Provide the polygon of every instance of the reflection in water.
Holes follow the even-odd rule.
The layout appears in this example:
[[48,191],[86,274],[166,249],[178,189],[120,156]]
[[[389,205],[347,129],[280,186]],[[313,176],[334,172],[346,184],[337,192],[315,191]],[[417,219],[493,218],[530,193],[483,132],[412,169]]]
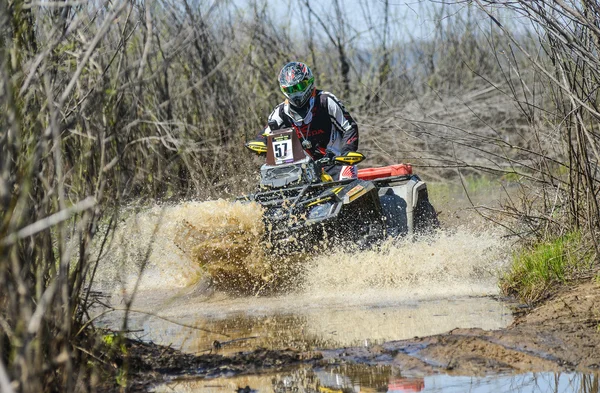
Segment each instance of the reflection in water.
[[419,377],[411,377],[403,376],[400,371],[392,367],[385,366],[345,365],[329,369],[313,369],[302,367],[296,370],[271,374],[197,380],[176,380],[169,384],[157,387],[155,393],[175,392],[186,393],[207,392],[211,393],[232,392],[260,392],[283,393],[291,392],[322,393],[393,392],[439,392],[460,393],[467,392],[478,393],[507,392],[540,393],[550,392],[563,393],[571,392],[578,393],[600,393],[598,374],[563,373],[531,373],[515,375],[499,375],[483,377],[469,377],[442,375]]

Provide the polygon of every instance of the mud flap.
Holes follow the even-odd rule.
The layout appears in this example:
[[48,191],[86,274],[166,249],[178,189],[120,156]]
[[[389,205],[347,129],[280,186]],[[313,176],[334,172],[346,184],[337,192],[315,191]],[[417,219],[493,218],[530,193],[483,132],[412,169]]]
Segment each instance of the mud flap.
[[393,237],[404,235],[408,232],[407,213],[407,206],[406,201],[394,193],[393,189],[389,188],[384,195],[379,197],[386,224],[387,235]]
[[418,195],[418,199],[414,213],[414,234],[425,234],[433,232],[435,229],[439,228],[439,221],[435,209],[429,201],[427,190],[426,188],[419,191]]

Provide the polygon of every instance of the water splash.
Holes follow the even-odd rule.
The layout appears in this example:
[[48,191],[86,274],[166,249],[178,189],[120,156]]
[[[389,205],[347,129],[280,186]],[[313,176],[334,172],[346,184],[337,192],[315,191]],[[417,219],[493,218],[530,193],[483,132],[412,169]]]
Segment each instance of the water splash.
[[142,273],[138,288],[144,289],[191,286],[209,276],[215,286],[233,293],[248,294],[266,293],[270,289],[280,288],[282,282],[288,282],[291,277],[297,277],[297,271],[293,269],[306,257],[302,255],[272,255],[268,245],[263,241],[264,229],[261,207],[254,203],[243,203],[218,200],[202,202],[187,202],[170,206],[155,206],[136,213],[129,213],[117,228],[109,249],[103,256],[103,262],[99,277],[102,287],[113,287],[117,284],[126,291],[131,291]]
[[441,232],[432,238],[419,240],[389,240],[376,249],[363,251],[341,247],[333,250],[321,249],[320,254],[306,255],[275,255],[263,240],[264,230],[260,206],[250,203],[235,203],[222,200],[202,202],[187,202],[170,206],[156,206],[126,217],[118,227],[110,248],[103,257],[103,268],[99,279],[107,286],[119,285],[126,290],[131,290],[143,269],[139,289],[188,287],[208,276],[219,286],[235,293],[266,294],[269,290],[298,291],[315,296],[327,297],[334,293],[361,294],[382,289],[402,288],[412,293],[426,293],[431,296],[497,293],[496,274],[506,261],[506,247],[496,233],[459,228],[450,232]]
[[361,251],[335,251],[315,258],[306,268],[304,276],[304,291],[325,295],[337,290],[353,293],[384,289],[400,288],[409,289],[411,293],[424,293],[434,296],[442,295],[451,296],[492,294],[497,292],[496,284],[498,273],[507,263],[506,245],[498,234],[491,231],[475,232],[466,228],[456,228],[452,232],[441,231],[432,237],[415,241],[408,239],[386,241],[379,249]]

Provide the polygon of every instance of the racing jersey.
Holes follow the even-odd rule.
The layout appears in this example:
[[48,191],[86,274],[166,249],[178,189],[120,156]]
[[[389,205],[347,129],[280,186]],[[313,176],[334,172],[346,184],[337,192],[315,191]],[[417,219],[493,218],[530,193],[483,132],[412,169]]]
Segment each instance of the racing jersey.
[[305,151],[315,159],[323,158],[329,150],[335,155],[343,155],[348,152],[357,150],[359,141],[358,126],[340,101],[331,93],[317,90],[309,100],[307,113],[303,118],[291,108],[287,100],[276,106],[268,119],[268,124],[256,139],[266,141],[265,136],[275,130],[286,128],[293,128],[303,145]]

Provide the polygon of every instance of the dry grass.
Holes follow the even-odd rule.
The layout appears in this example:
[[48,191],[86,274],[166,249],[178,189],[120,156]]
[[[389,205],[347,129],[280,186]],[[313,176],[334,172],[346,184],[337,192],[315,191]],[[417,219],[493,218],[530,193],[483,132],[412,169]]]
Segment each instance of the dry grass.
[[[250,177],[257,165],[244,151],[241,143],[259,130],[279,97],[274,76],[284,62],[295,59],[312,59],[319,86],[338,94],[360,121],[362,145],[371,156],[371,164],[411,161],[444,179],[464,169],[508,173],[523,179],[522,188],[535,187],[536,191],[509,205],[504,211],[511,220],[504,224],[517,234],[534,234],[541,239],[565,226],[580,232],[595,245],[600,219],[598,204],[598,69],[598,6],[592,1],[579,2],[570,9],[559,6],[552,12],[524,0],[510,12],[523,13],[538,23],[542,47],[526,35],[515,36],[506,24],[480,23],[473,7],[448,19],[443,8],[422,9],[439,22],[432,40],[393,41],[388,34],[398,21],[386,18],[383,24],[364,21],[376,39],[366,52],[357,33],[340,18],[330,18],[329,35],[311,35],[310,42],[298,42],[270,16],[266,2],[252,2],[244,15],[228,2],[207,3],[178,0],[139,2],[95,0],[84,4],[56,3],[52,7],[18,0],[0,3],[0,284],[3,294],[0,316],[0,387],[3,392],[93,391],[99,375],[95,364],[111,364],[94,335],[87,311],[98,299],[89,290],[98,261],[90,256],[91,244],[104,247],[110,240],[122,206],[131,201],[212,197],[248,191],[239,179]],[[572,22],[564,31],[552,22],[566,18]],[[497,2],[477,2],[485,13]],[[317,7],[314,2],[302,1],[300,7]],[[303,13],[315,18],[321,11]],[[377,3],[391,10],[391,2]],[[530,55],[541,48],[546,55]]]

